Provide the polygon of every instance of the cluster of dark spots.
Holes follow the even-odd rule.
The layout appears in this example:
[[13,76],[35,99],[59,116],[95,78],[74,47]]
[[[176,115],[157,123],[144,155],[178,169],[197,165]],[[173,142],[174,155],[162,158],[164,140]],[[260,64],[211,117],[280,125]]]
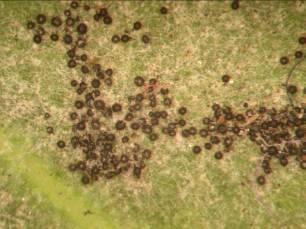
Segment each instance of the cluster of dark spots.
[[[162,79],[158,76],[135,74],[129,85],[131,93],[120,99],[109,98],[108,93],[109,89],[116,85],[116,80],[122,78],[119,72],[115,67],[106,65],[102,61],[109,62],[101,57],[101,61],[87,51],[87,43],[91,41],[92,23],[105,29],[113,25],[113,18],[107,8],[101,7],[92,8],[79,1],[72,1],[62,14],[46,16],[42,13],[27,23],[27,27],[33,35],[33,41],[38,44],[44,41],[54,45],[61,45],[66,49],[67,69],[77,73],[73,78],[67,77],[70,90],[77,96],[71,102],[69,113],[65,114],[71,125],[71,131],[68,140],[58,140],[55,145],[61,149],[61,154],[65,150],[80,153],[80,157],[67,166],[69,171],[79,173],[81,182],[85,185],[91,184],[103,179],[111,179],[129,172],[138,179],[144,175],[147,167],[147,161],[155,157],[151,147],[158,146],[168,141],[180,139],[191,143],[190,154],[195,158],[208,156],[220,160],[230,155],[237,140],[246,137],[261,149],[263,175],[256,178],[259,185],[265,184],[267,175],[273,173],[271,161],[276,159],[282,167],[286,167],[291,162],[290,158],[294,157],[302,170],[306,168],[305,119],[305,106],[299,107],[279,109],[264,107],[254,108],[245,102],[242,111],[233,107],[221,105],[215,102],[211,106],[212,114],[204,117],[198,122],[189,119],[189,109],[186,104],[178,104],[172,96],[172,91],[164,84]],[[116,32],[106,38],[114,44],[119,42],[118,47],[131,44],[137,39],[146,44],[150,43],[151,39],[148,34],[145,22],[134,19],[128,29]],[[290,95],[296,95],[300,90],[296,85],[288,84],[286,88]],[[297,62],[305,57],[300,49],[293,54]],[[158,13],[163,14],[162,18],[167,18],[168,11],[167,7],[161,7]],[[226,74],[220,77],[224,84],[228,84],[232,77]],[[47,134],[54,134],[54,128],[48,122],[46,128]],[[233,10],[239,9],[239,1],[235,0],[230,4]],[[289,57],[281,57],[279,61],[284,65],[289,64]],[[90,17],[92,21],[85,19],[85,13],[93,12]],[[300,37],[299,44],[306,44],[306,37]],[[51,114],[45,113],[44,118],[49,119]],[[49,39],[45,39],[46,34]]]

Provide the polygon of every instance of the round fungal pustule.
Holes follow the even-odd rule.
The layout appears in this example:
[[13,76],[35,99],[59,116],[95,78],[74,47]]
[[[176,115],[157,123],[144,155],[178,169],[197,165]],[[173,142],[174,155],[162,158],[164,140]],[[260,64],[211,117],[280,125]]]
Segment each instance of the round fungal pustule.
[[55,27],[60,27],[62,24],[62,19],[60,17],[56,16],[54,17],[52,17],[51,21],[51,25],[53,25]]
[[143,35],[142,37],[142,41],[145,45],[146,44],[150,43],[150,37],[147,35]]
[[285,56],[284,56],[280,58],[280,63],[283,65],[287,65],[289,62],[289,58]]
[[120,131],[125,129],[126,127],[126,123],[122,120],[120,120],[116,122],[115,127],[116,129]]
[[198,154],[201,153],[202,150],[200,146],[196,145],[197,146],[193,146],[192,151],[194,154]]
[[112,36],[111,40],[113,43],[117,43],[120,42],[120,37],[119,36],[115,34],[115,35]]
[[140,30],[142,26],[141,22],[137,21],[133,24],[133,29],[136,30]]
[[223,155],[221,151],[217,151],[214,156],[215,158],[215,159],[219,160],[223,158]]
[[233,0],[233,2],[231,3],[231,7],[234,11],[235,10],[239,9],[240,5],[239,0]]
[[80,23],[77,27],[77,32],[82,35],[87,33],[87,31],[88,29],[86,24],[84,23]]
[[288,85],[287,90],[288,93],[294,95],[292,94],[296,94],[298,90],[297,87],[298,86],[292,85]]
[[163,14],[167,14],[168,13],[168,9],[167,8],[163,6],[163,7],[160,8],[160,13]]
[[30,29],[34,29],[36,25],[35,26],[35,22],[31,21],[28,21],[27,25],[27,29],[32,30]]
[[134,78],[134,82],[137,87],[141,87],[144,86],[145,81],[143,77],[139,76],[137,76]]
[[33,39],[34,43],[39,44],[42,42],[42,39],[41,35],[35,34],[37,35],[34,35]]
[[230,76],[228,75],[223,75],[222,78],[223,83],[228,83],[230,80]]
[[67,145],[66,144],[63,140],[59,140],[57,143],[58,148],[63,148]]
[[257,179],[256,178],[258,184],[260,185],[264,185],[266,182],[266,181],[265,177],[261,175],[262,176],[258,176]]

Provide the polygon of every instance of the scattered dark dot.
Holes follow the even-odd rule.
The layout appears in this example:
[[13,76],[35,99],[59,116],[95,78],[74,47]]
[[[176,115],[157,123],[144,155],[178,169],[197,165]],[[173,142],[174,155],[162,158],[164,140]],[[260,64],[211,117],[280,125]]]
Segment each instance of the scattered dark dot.
[[71,171],[72,172],[77,170],[77,165],[75,164],[69,164],[68,168],[70,172]]
[[113,82],[111,78],[106,78],[104,81],[107,86],[112,86],[112,82]]
[[301,128],[299,128],[295,130],[295,134],[298,139],[302,139],[305,135],[305,130]]
[[189,130],[189,134],[192,135],[196,135],[197,133],[197,129],[194,127],[190,127]]
[[204,138],[208,136],[209,132],[205,129],[201,129],[199,132],[200,136]]
[[168,9],[165,7],[161,7],[160,9],[160,13],[163,14],[167,14],[168,13]]
[[76,9],[79,7],[79,3],[76,1],[72,1],[70,4],[71,8]]
[[295,57],[298,58],[298,59],[303,57],[303,52],[301,51],[296,51],[295,53]]
[[140,127],[139,123],[135,122],[133,122],[132,124],[131,122],[131,127],[130,125],[131,129],[136,130],[138,130]]
[[280,63],[283,65],[285,65],[289,63],[289,61],[288,57],[284,57],[286,56],[280,58]]
[[182,129],[181,135],[185,138],[186,138],[190,136],[189,130],[188,129],[184,129],[183,131]]
[[71,11],[67,9],[68,10],[64,10],[64,14],[66,17],[70,17],[71,15]]
[[210,143],[205,143],[204,146],[205,149],[210,150],[212,148],[212,144]]
[[71,49],[67,51],[67,56],[71,58],[74,58],[76,54],[75,49]]
[[36,34],[35,36],[34,34],[33,40],[36,44],[40,44],[42,41],[42,37],[40,35]]
[[239,5],[239,0],[235,0],[231,3],[231,7],[233,10],[237,10],[239,8],[240,4]]
[[133,173],[133,174],[136,178],[140,178],[141,174],[141,168],[134,166]]
[[150,133],[152,134],[149,134],[149,140],[152,141],[156,141],[158,138],[158,134],[154,133]]
[[304,160],[300,162],[300,167],[305,170],[306,168],[306,160],[305,162]]
[[283,166],[287,166],[288,164],[288,159],[285,157],[281,157],[279,160],[281,165]]
[[133,120],[134,116],[132,113],[127,113],[125,116],[125,120],[128,121],[129,121]]
[[123,142],[121,143],[125,143],[129,142],[129,137],[127,136],[123,136],[121,140]]
[[49,134],[53,134],[54,132],[54,128],[49,126],[48,128],[47,126],[47,133]]
[[113,70],[111,68],[107,68],[109,69],[106,69],[105,73],[107,74],[105,75],[112,76],[113,74]]
[[141,22],[137,21],[133,24],[133,29],[136,30],[137,30],[141,29],[142,25]]
[[57,146],[60,148],[64,148],[66,145],[64,141],[60,140],[57,142]]
[[27,29],[34,29],[35,27],[35,23],[33,21],[29,21],[27,24]]
[[215,159],[219,160],[223,158],[223,156],[222,152],[218,151],[217,151],[214,156],[215,158]]
[[63,40],[65,44],[71,44],[73,40],[72,36],[68,34],[66,34],[65,36],[64,34]]
[[81,68],[81,72],[84,74],[88,74],[90,70],[89,69],[86,65],[82,65]]
[[104,24],[108,25],[112,23],[112,19],[109,15],[105,15],[107,16],[104,16],[103,20]]
[[83,8],[85,11],[89,11],[90,10],[90,6],[86,4],[84,4]]
[[42,36],[45,35],[46,31],[43,27],[39,26],[37,30],[37,34]]
[[126,128],[126,123],[122,120],[120,120],[116,122],[115,127],[117,130],[122,130]]
[[126,43],[132,38],[126,34],[125,34],[121,36],[121,41],[125,43]]
[[230,80],[230,76],[228,75],[224,75],[222,76],[222,80],[224,83],[228,83]]
[[81,179],[81,182],[85,185],[89,184],[90,180],[88,176],[87,175],[83,175]]
[[66,25],[69,27],[73,26],[75,22],[73,18],[69,17],[66,19]]
[[287,88],[288,93],[292,94],[296,94],[297,92],[298,91],[296,86],[294,85],[289,85]]
[[161,87],[160,92],[162,95],[167,95],[169,93],[169,89],[167,88],[162,88]]
[[71,59],[68,61],[68,66],[69,68],[73,68],[76,67],[77,64],[75,60]]
[[99,21],[102,17],[101,14],[97,13],[96,14],[95,13],[93,17],[95,21]]
[[220,138],[217,136],[211,136],[210,138],[210,142],[213,144],[219,144],[220,142]]
[[95,88],[99,88],[101,84],[100,82],[101,81],[97,79],[93,79],[91,82],[92,87]]
[[194,154],[199,154],[202,150],[200,146],[193,146],[192,150]]
[[114,103],[112,106],[113,113],[114,112],[118,112],[122,111],[122,105],[118,103]]
[[51,19],[51,24],[56,27],[58,27],[62,25],[62,21],[60,17],[56,16]]
[[106,8],[102,8],[99,10],[99,14],[103,17],[107,16],[108,14],[108,12]]
[[306,37],[300,37],[298,40],[299,44],[303,45],[306,44]]
[[178,113],[181,115],[185,115],[187,112],[187,108],[185,107],[181,107],[178,109]]
[[140,87],[143,86],[145,81],[144,80],[141,76],[138,76],[134,78],[134,82],[136,86]]
[[96,100],[94,103],[95,108],[98,110],[103,110],[105,108],[105,104],[104,101],[100,100]]
[[77,32],[82,35],[87,33],[87,25],[83,23],[80,23],[77,27]]
[[164,97],[163,104],[166,106],[171,106],[172,102],[172,100],[170,98],[166,97],[165,99]]
[[257,179],[257,183],[260,185],[264,185],[266,181],[264,176],[258,176]]
[[88,56],[86,54],[82,54],[80,57],[80,58],[84,63],[88,58]]
[[37,15],[36,20],[38,24],[44,24],[46,21],[46,16],[42,14],[38,14],[40,15]]
[[150,42],[150,39],[148,35],[143,35],[142,38],[143,43],[147,44],[148,43]]
[[52,116],[50,114],[46,112],[44,115],[45,120],[46,119],[48,119]]
[[76,120],[78,116],[76,112],[71,112],[70,115],[70,119],[72,120]]
[[77,100],[76,102],[75,100],[75,107],[78,109],[82,109],[84,106],[84,102],[80,101],[81,100]]
[[117,35],[113,35],[111,41],[114,43],[118,43],[120,41],[120,37]]
[[53,41],[58,41],[59,40],[59,36],[55,33],[53,33],[50,35],[50,39]]

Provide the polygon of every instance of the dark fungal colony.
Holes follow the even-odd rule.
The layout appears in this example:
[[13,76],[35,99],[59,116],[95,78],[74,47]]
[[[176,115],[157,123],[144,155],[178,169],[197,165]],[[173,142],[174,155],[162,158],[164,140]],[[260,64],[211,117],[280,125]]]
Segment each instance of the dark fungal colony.
[[[33,42],[39,45],[46,42],[56,43],[61,42],[66,49],[67,68],[76,69],[79,74],[79,78],[70,80],[71,89],[77,94],[77,99],[71,102],[71,109],[66,113],[71,123],[71,136],[66,139],[58,139],[56,146],[60,150],[72,150],[81,153],[82,158],[72,162],[66,166],[70,172],[80,172],[82,184],[90,184],[102,178],[111,179],[119,175],[129,172],[136,178],[140,178],[147,164],[154,154],[152,150],[144,146],[144,139],[153,144],[157,143],[162,136],[168,138],[183,138],[187,143],[191,138],[194,143],[189,152],[196,157],[211,152],[210,156],[217,160],[221,160],[234,150],[235,141],[246,137],[260,148],[262,173],[256,178],[257,184],[262,185],[266,183],[266,176],[272,172],[271,160],[277,160],[281,166],[287,166],[293,157],[301,169],[306,169],[306,109],[305,104],[294,104],[294,97],[305,92],[305,87],[291,83],[292,73],[295,67],[304,60],[304,54],[301,47],[293,53],[297,62],[289,73],[285,85],[290,104],[284,108],[280,109],[262,106],[250,108],[245,102],[243,111],[238,111],[234,108],[215,103],[211,105],[212,115],[207,117],[202,117],[201,123],[191,125],[188,119],[189,107],[177,104],[171,93],[170,88],[161,84],[158,79],[145,76],[137,75],[133,78],[134,93],[126,96],[126,101],[109,101],[106,96],[116,78],[116,70],[105,66],[101,63],[92,63],[87,60],[92,58],[86,49],[91,28],[88,17],[85,21],[77,12],[83,11],[95,13],[90,19],[95,23],[100,21],[100,26],[111,26],[115,20],[106,7],[92,8],[88,5],[77,1],[72,1],[67,9],[60,15],[47,16],[40,14],[26,24],[26,28],[33,31]],[[140,42],[148,45],[152,42],[149,35],[141,32],[145,26],[142,21],[134,21],[130,26],[130,32],[120,31],[107,39],[114,45],[127,45],[131,42]],[[280,64],[286,66],[295,61],[283,55],[279,60]],[[231,81],[232,75],[225,74],[220,76],[222,82],[225,86]],[[166,7],[155,9],[164,17],[172,11]],[[240,1],[234,0],[231,5],[232,10],[237,10],[240,6]],[[52,126],[48,125],[45,131],[52,136],[56,131]],[[300,37],[297,42],[302,46],[306,44],[306,37]],[[52,116],[45,112],[44,117],[46,121]]]

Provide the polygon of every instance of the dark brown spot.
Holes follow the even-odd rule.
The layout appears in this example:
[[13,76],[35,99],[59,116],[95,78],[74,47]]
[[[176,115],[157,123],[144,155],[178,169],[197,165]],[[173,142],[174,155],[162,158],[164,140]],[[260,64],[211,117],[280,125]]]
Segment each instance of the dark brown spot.
[[202,151],[201,147],[196,145],[197,146],[193,146],[192,150],[194,154],[198,154]]
[[66,145],[64,141],[63,140],[59,140],[57,143],[57,146],[60,148],[64,148]]
[[160,13],[163,14],[167,14],[168,13],[168,9],[165,7],[161,7],[160,9]]
[[141,22],[137,21],[133,24],[133,29],[136,30],[137,30],[141,29],[142,25]]
[[289,61],[288,57],[284,57],[286,56],[280,58],[280,63],[283,65],[285,65],[289,63]]
[[87,33],[87,25],[83,23],[80,23],[77,27],[77,32],[82,35]]
[[38,24],[44,24],[46,21],[46,16],[42,14],[38,14],[40,15],[37,15],[36,20]]
[[260,185],[264,185],[266,181],[264,176],[260,175],[262,176],[258,176],[257,179],[257,183]]
[[146,44],[150,42],[150,39],[148,35],[143,35],[142,38],[142,42]]

